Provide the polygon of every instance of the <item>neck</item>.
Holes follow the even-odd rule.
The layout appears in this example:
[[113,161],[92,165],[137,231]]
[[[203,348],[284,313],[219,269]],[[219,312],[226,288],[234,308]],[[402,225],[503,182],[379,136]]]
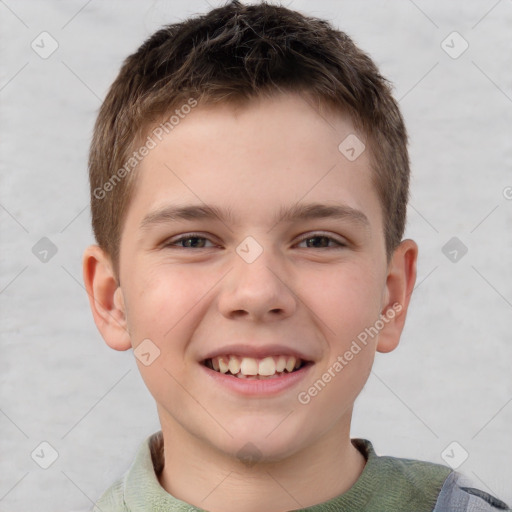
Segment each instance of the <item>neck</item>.
[[263,510],[270,512],[281,512],[303,508],[327,501],[345,492],[356,482],[365,465],[365,457],[351,444],[349,432],[350,420],[347,425],[333,428],[313,444],[278,461],[259,460],[254,465],[219,451],[210,444],[191,435],[174,421],[162,421],[162,430],[164,442],[164,468],[159,477],[160,484],[170,494],[183,501],[212,512],[253,512]]

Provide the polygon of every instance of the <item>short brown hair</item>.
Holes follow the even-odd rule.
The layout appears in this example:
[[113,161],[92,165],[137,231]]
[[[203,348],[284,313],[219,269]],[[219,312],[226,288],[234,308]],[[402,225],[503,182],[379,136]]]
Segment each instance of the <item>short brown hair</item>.
[[256,5],[244,5],[236,0],[224,6],[158,30],[133,54],[126,59],[102,105],[95,125],[89,160],[92,224],[97,243],[110,255],[117,276],[118,272],[120,237],[129,201],[136,181],[126,162],[150,125],[160,120],[174,108],[193,99],[199,104],[223,102],[242,103],[253,98],[278,92],[303,92],[320,106],[348,114],[369,145],[373,172],[372,176],[382,207],[387,258],[401,241],[404,232],[409,182],[409,161],[407,149],[407,134],[399,108],[392,96],[389,82],[382,77],[373,61],[344,33],[333,28],[327,21],[307,16],[283,7],[262,2]]

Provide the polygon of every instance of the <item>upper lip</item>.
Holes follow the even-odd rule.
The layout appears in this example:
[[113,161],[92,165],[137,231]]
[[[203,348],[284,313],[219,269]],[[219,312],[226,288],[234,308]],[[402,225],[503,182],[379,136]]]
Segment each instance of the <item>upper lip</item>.
[[211,359],[215,357],[229,355],[234,355],[242,357],[251,357],[256,359],[260,359],[269,356],[277,356],[282,355],[289,356],[293,356],[306,362],[312,361],[313,358],[296,349],[282,345],[274,344],[258,346],[250,343],[246,344],[240,344],[226,345],[217,349],[213,350],[201,359],[204,360]]

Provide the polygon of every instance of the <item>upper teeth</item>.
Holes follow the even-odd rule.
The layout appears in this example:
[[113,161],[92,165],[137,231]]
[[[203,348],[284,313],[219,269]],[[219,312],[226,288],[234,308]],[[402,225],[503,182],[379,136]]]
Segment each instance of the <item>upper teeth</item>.
[[240,374],[246,376],[253,376],[257,375],[266,376],[271,376],[286,370],[290,372],[300,367],[302,361],[294,356],[287,356],[283,355],[277,356],[270,356],[260,359],[249,357],[241,357],[234,355],[227,355],[223,356],[218,356],[211,359],[211,363],[214,370],[219,371],[224,374],[229,372],[234,375]]

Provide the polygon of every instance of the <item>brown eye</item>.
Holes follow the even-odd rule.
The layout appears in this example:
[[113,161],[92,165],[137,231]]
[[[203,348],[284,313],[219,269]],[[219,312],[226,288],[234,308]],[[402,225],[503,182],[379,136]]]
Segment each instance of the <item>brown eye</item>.
[[[328,236],[324,234],[317,234],[315,235],[306,237],[302,239],[299,243],[306,243],[306,248],[335,249],[344,247],[347,245],[342,242],[332,237]],[[330,242],[334,243],[334,246],[329,246]]]
[[210,240],[205,237],[201,236],[197,234],[188,234],[173,240],[171,240],[164,245],[165,247],[176,248],[191,249],[198,248],[198,249],[207,248],[204,244]]
[[184,247],[193,247],[197,248],[198,247],[203,248],[205,244],[204,245],[205,238],[199,237],[191,237],[187,238],[184,238],[179,241],[184,242],[185,242]]

